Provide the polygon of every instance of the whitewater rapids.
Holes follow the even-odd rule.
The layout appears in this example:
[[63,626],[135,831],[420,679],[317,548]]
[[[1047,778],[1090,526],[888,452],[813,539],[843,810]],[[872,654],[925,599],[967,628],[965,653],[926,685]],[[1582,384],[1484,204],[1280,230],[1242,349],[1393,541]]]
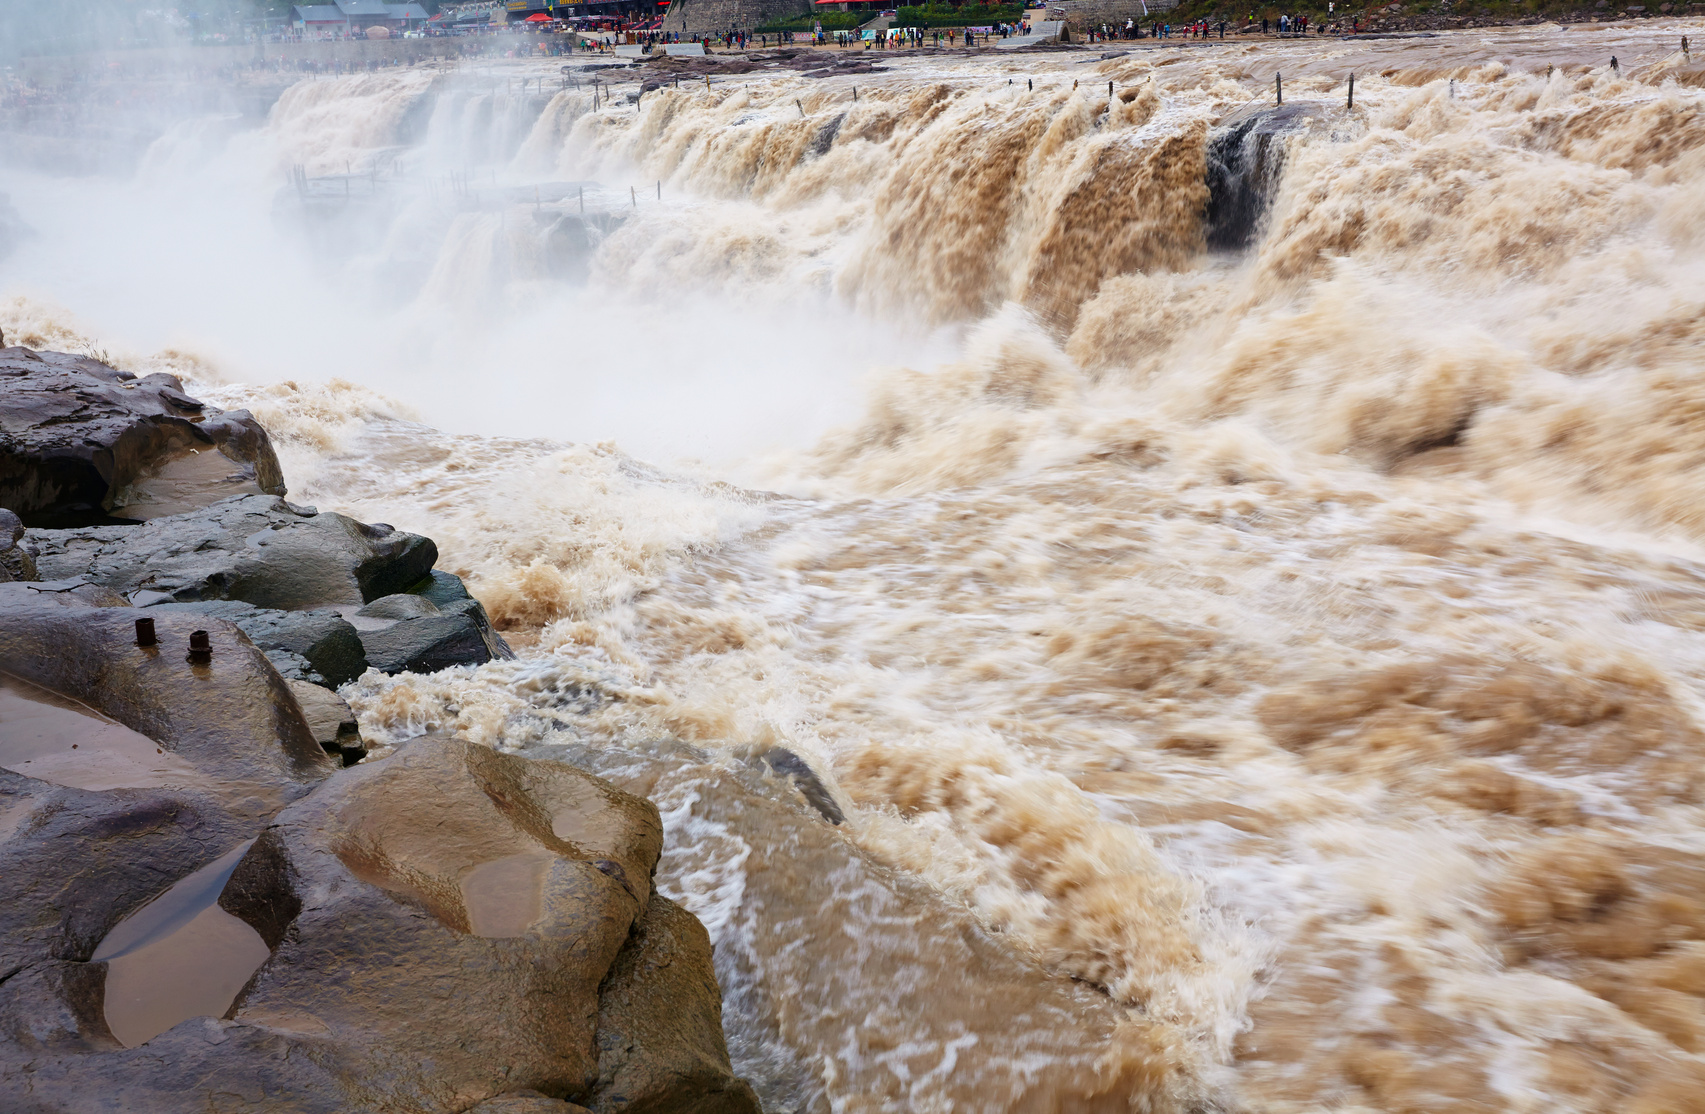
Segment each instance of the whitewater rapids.
[[[339,174],[431,183],[453,166],[489,172],[490,205],[452,210],[432,191],[398,198],[360,250],[303,264],[278,293],[382,281],[395,300],[350,355],[314,352],[315,316],[218,333],[201,355],[158,346],[118,297],[73,275],[116,247],[55,232],[43,177],[9,187],[39,237],[1,265],[6,336],[40,346],[143,343],[131,366],[178,369],[210,402],[250,406],[278,438],[293,498],[429,534],[523,653],[522,660],[349,687],[368,739],[387,745],[430,730],[584,764],[657,800],[669,832],[658,884],[711,929],[736,1063],[774,1111],[1687,1111],[1705,1094],[1705,124],[1697,69],[1675,48],[1697,21],[1644,21],[1633,27],[1534,28],[1371,42],[1232,42],[1115,52],[883,58],[887,71],[819,80],[761,72],[593,102],[590,88],[515,94],[525,63],[489,79],[422,71],[306,81],[285,91],[263,127],[216,140],[192,121],[156,143],[138,176]],[[1246,250],[1208,251],[1202,221],[1217,121],[1270,93],[1274,72],[1315,123],[1289,139],[1263,222]],[[583,194],[527,194],[544,182],[590,183],[594,210],[612,214],[578,287],[551,271],[546,234]],[[806,757],[847,815],[831,829],[757,761],[774,746]],[[727,421],[742,432],[690,443],[699,465],[671,460],[667,439]],[[599,290],[622,336],[611,348],[579,300]],[[686,384],[657,370],[703,357],[727,378]],[[173,311],[133,283],[151,316]]]

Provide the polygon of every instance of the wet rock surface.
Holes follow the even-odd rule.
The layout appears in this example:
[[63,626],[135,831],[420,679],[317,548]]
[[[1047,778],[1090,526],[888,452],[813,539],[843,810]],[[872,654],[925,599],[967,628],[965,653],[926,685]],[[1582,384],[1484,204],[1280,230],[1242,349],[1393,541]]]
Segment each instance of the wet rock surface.
[[1325,106],[1319,102],[1296,101],[1277,106],[1257,106],[1239,110],[1226,117],[1210,136],[1207,165],[1209,200],[1206,215],[1206,240],[1209,247],[1221,250],[1240,250],[1252,242],[1276,191],[1283,168],[1288,137],[1309,130],[1325,116]]
[[[180,380],[162,373],[139,378],[88,357],[14,347],[0,350],[0,503],[32,526],[75,526],[127,520],[122,508],[132,499],[147,500],[148,481],[187,459],[213,452],[217,467],[203,476],[201,502],[213,502],[238,489],[282,495],[286,488],[267,433],[246,410],[223,412],[185,395]],[[195,497],[181,482],[174,485],[174,498]]]
[[367,752],[361,737],[357,719],[350,707],[336,692],[306,681],[288,680],[288,685],[300,708],[314,738],[324,750],[348,766],[356,764]]
[[[728,1066],[708,937],[693,918],[651,891],[663,834],[655,807],[573,767],[509,756],[445,737],[423,737],[382,760],[339,771],[288,685],[233,624],[196,613],[36,601],[0,616],[0,668],[45,702],[76,700],[180,761],[146,785],[93,790],[22,775],[15,755],[0,772],[0,972],[0,1073],[21,1112],[105,1109],[121,1090],[127,1110],[407,1111],[758,1110]],[[183,661],[190,627],[210,633],[211,662]],[[147,610],[159,645],[136,646],[134,618]],[[12,722],[18,695],[0,691],[0,724]]]
[[296,506],[274,496],[254,495],[225,500],[205,508],[136,525],[29,531],[40,550],[38,565],[44,577],[81,576],[132,597],[134,603],[238,600],[262,608],[287,611],[361,604],[407,588],[426,577],[438,556],[432,540],[383,525],[367,525],[343,515]]
[[[450,602],[440,609],[423,598],[398,595],[358,612],[358,617],[371,620],[394,618],[381,628],[364,630],[359,635],[369,665],[385,673],[413,672],[426,673],[461,664],[480,664],[493,660],[514,658],[512,650],[492,627],[483,606],[473,599]],[[400,602],[418,598],[420,603]]]
[[[299,796],[336,767],[312,737],[288,686],[236,626],[197,615],[154,615],[155,646],[138,646],[134,607],[89,607],[72,596],[53,601],[9,601],[0,618],[0,673],[78,701],[87,708],[153,741],[160,752],[185,762],[191,779],[138,771],[141,787],[174,785],[218,796],[234,814],[258,821]],[[198,630],[207,633],[211,659],[205,664],[187,660],[191,636]],[[7,730],[6,752],[16,733]]]
[[357,630],[333,610],[287,611],[260,608],[239,601],[220,600],[181,604],[161,604],[150,607],[148,613],[175,613],[214,616],[235,624],[263,651],[285,678],[338,687],[362,675],[368,665]]

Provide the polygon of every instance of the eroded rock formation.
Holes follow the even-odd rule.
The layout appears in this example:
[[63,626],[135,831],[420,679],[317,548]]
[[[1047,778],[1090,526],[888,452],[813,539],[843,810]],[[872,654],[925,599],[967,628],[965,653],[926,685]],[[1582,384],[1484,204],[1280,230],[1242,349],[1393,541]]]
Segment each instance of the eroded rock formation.
[[30,526],[67,526],[131,520],[192,508],[244,491],[282,495],[286,488],[270,440],[251,414],[243,410],[224,412],[187,396],[175,376],[159,373],[140,378],[87,357],[13,347],[0,350],[0,505],[15,511]]

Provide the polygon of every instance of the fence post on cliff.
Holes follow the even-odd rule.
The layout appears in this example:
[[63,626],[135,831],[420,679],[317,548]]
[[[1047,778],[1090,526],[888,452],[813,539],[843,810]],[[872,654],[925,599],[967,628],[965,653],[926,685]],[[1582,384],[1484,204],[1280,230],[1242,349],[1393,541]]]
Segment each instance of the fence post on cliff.
[[1353,110],[1354,102],[1354,90],[1355,76],[1353,72],[1349,76],[1347,106],[1348,110]]
[[1282,75],[1276,72],[1275,77],[1276,100],[1278,105],[1282,106],[1283,101],[1282,90]]

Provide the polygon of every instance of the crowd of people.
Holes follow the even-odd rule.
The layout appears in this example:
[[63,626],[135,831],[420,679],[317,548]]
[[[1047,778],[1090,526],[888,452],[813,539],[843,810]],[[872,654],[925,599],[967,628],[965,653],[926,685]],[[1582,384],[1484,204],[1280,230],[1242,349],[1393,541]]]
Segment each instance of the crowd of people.
[[[660,33],[629,40],[643,43],[649,51],[656,43],[701,42],[709,52],[719,45],[723,50],[743,50],[755,45],[762,47],[801,44],[847,48],[862,43],[875,50],[925,47],[986,46],[991,40],[1031,34],[1032,29],[1027,20],[981,27],[938,29],[907,27],[866,30],[838,30],[784,31],[759,34],[737,30],[686,36],[676,33]],[[1277,20],[1256,18],[1252,12],[1240,28],[1225,20],[1203,19],[1176,24],[1156,19],[1146,24],[1127,18],[1123,24],[1103,23],[1081,32],[1089,43],[1146,39],[1224,39],[1228,33],[1307,34],[1311,29],[1318,34],[1358,33],[1362,28],[1357,18],[1344,23],[1317,24],[1307,15],[1280,15]],[[588,49],[609,49],[607,45],[597,44]]]
[[1280,15],[1276,21],[1266,17],[1258,20],[1251,13],[1241,27],[1234,27],[1226,20],[1198,20],[1176,24],[1155,20],[1145,26],[1133,19],[1127,19],[1123,25],[1104,23],[1085,31],[1086,41],[1097,42],[1151,38],[1224,39],[1228,31],[1245,34],[1258,32],[1262,34],[1305,35],[1312,29],[1317,34],[1358,33],[1363,29],[1359,19],[1353,18],[1343,23],[1317,24],[1307,15]]

